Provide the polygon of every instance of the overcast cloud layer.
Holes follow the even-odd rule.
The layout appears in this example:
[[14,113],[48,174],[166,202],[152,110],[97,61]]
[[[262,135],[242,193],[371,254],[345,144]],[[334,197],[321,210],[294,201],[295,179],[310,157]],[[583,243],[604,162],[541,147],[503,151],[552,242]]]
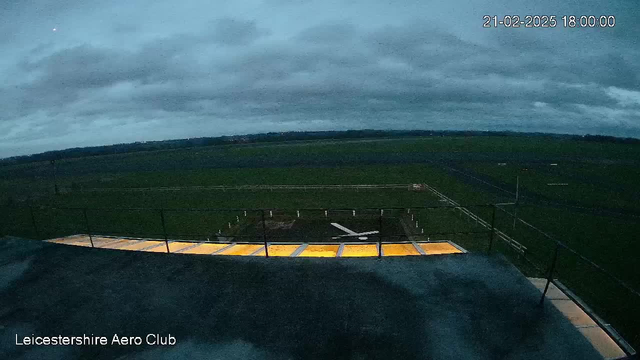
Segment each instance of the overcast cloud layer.
[[[0,157],[74,147],[151,140],[292,130],[395,129],[466,129],[593,133],[640,137],[640,4],[636,1],[583,1],[575,2],[504,0],[481,5],[463,0],[438,1],[412,0],[306,0],[190,1],[140,0],[116,1],[76,0],[7,0],[0,2]],[[531,29],[482,29],[484,15],[534,14],[561,15],[616,15],[615,29]]]

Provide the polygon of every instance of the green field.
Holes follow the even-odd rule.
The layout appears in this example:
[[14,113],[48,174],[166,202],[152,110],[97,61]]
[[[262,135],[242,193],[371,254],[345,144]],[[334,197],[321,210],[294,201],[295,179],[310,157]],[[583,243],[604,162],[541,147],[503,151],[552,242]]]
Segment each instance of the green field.
[[[0,230],[6,234],[45,238],[87,231],[83,210],[54,210],[40,206],[86,208],[91,232],[163,237],[160,209],[238,209],[247,208],[288,209],[293,215],[298,208],[406,208],[444,205],[434,194],[400,189],[368,190],[223,191],[219,190],[200,191],[196,190],[127,192],[116,189],[179,186],[313,184],[399,184],[426,183],[457,202],[466,205],[514,201],[516,175],[520,180],[518,217],[563,242],[634,288],[640,290],[636,259],[640,251],[640,147],[635,145],[593,143],[546,137],[429,137],[345,142],[327,141],[287,144],[212,147],[102,156],[58,161],[58,183],[65,191],[54,196],[51,165],[47,162],[0,167],[0,200],[4,204]],[[556,275],[636,346],[640,348],[640,299],[619,286],[566,250],[561,250]],[[555,244],[518,221],[514,229],[512,215],[515,206],[505,206],[496,212],[496,227],[528,248],[524,259],[503,243],[496,242],[495,247],[529,275],[541,276],[550,263]],[[433,235],[432,239],[448,238],[473,251],[486,251],[489,237],[483,228],[467,217],[449,208],[433,208],[413,211],[420,230],[429,233],[480,232],[476,234]],[[239,210],[211,212],[166,210],[164,215],[167,235],[204,239],[245,214]],[[471,208],[486,221],[491,221],[492,208]],[[111,189],[104,192],[79,191],[94,188]],[[550,183],[567,183],[567,186],[551,186]],[[33,220],[28,206],[35,210]]]

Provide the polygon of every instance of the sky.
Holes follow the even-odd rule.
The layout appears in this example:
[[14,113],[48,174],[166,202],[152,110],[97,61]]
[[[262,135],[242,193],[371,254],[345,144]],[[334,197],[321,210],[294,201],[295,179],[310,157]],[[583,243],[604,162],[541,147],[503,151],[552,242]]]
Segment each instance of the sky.
[[[596,1],[498,0],[480,2],[467,0],[430,1],[426,0],[248,0],[242,1],[176,0],[0,0],[0,158],[52,150],[128,142],[283,131],[370,129],[505,130],[640,137],[640,2],[633,0]],[[555,28],[483,28],[483,15],[556,15],[558,24]],[[616,21],[614,28],[564,28],[562,15],[613,15]]]

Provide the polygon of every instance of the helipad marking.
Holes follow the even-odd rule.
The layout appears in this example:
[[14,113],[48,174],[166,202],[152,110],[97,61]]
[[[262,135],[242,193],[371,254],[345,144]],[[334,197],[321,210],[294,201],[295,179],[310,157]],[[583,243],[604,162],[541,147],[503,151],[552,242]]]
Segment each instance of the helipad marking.
[[376,244],[345,244],[342,252],[341,257],[373,257],[378,256],[378,250]]
[[420,243],[419,245],[426,253],[428,255],[447,254],[462,253],[464,252],[447,242],[439,242],[437,243]]
[[383,244],[382,246],[385,256],[410,256],[421,255],[411,243],[407,243],[405,244]]
[[299,257],[336,257],[340,245],[326,245],[314,244],[306,247],[306,249],[300,253]]

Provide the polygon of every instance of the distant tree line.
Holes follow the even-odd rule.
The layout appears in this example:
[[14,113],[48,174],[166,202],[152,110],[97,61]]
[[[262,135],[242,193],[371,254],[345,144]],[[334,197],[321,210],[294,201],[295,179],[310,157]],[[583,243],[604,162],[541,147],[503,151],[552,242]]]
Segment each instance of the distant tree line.
[[598,142],[609,143],[632,144],[640,144],[640,139],[627,137],[625,138],[611,136],[597,135],[588,135],[590,134],[579,137],[582,141]]
[[231,136],[190,138],[186,139],[125,143],[110,145],[67,149],[22,156],[0,159],[0,165],[9,165],[33,162],[46,161],[93,156],[162,150],[238,144],[272,143],[277,142],[322,140],[337,139],[353,139],[399,137],[449,136],[538,136],[570,138],[585,141],[633,144],[640,144],[640,139],[630,138],[619,138],[611,136],[593,135],[580,136],[576,135],[565,135],[542,133],[525,133],[506,131],[473,131],[431,130],[349,130],[347,131],[304,131],[276,132]]

